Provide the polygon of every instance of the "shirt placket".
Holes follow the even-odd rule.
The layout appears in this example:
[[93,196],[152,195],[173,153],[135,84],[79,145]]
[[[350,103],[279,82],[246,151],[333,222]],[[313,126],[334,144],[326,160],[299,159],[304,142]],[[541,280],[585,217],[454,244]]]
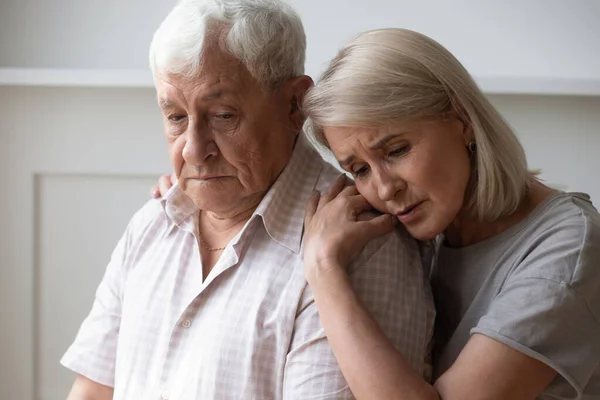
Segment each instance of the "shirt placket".
[[[181,384],[176,377],[173,376],[173,364],[178,362],[178,350],[190,342],[190,335],[201,334],[206,329],[211,329],[210,324],[203,324],[201,308],[206,296],[206,290],[219,275],[230,268],[235,266],[239,259],[232,246],[228,246],[222,256],[202,284],[195,296],[190,300],[186,300],[187,305],[182,310],[172,330],[170,339],[163,363],[160,381],[161,392],[159,398],[165,400],[176,398],[177,392],[181,391],[177,386]],[[196,244],[195,249],[195,256],[201,257]],[[202,266],[200,261],[199,266],[201,272]],[[200,353],[198,358],[202,359]],[[195,352],[199,349],[193,349]],[[202,325],[202,329],[198,328]]]

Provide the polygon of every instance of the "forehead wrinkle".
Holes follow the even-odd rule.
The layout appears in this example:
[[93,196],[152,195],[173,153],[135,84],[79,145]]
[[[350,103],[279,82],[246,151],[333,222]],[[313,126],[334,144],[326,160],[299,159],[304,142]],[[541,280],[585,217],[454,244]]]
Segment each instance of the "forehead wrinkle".
[[405,133],[391,133],[393,134],[389,134],[378,140],[373,144],[369,147],[370,150],[375,151],[379,150],[386,146],[390,141],[394,139],[405,135]]
[[346,143],[341,145],[341,148],[336,145],[338,151],[349,150],[350,154],[348,156],[341,158],[336,157],[336,159],[340,165],[343,167],[352,163],[357,159],[354,153],[356,145],[366,149],[364,141],[370,141],[366,138],[371,136],[371,129],[364,130],[360,128],[334,128],[343,134],[343,137],[339,139],[341,143],[350,141],[350,144]]

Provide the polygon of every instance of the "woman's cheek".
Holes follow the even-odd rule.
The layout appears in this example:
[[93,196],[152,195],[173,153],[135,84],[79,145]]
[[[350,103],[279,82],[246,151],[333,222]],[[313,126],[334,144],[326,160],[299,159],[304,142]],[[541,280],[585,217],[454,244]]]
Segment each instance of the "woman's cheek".
[[389,213],[389,210],[386,209],[384,202],[380,201],[377,195],[377,192],[373,185],[366,183],[359,179],[356,182],[356,186],[359,192],[374,208],[380,212],[385,213]]

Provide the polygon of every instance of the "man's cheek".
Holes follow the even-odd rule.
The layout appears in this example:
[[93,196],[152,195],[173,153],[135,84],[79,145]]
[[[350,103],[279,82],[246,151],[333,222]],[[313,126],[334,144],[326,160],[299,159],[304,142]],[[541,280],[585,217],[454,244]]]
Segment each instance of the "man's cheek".
[[179,179],[182,174],[185,161],[183,157],[183,149],[185,145],[185,141],[176,141],[169,143],[169,156],[171,163],[173,167],[173,171],[178,179]]

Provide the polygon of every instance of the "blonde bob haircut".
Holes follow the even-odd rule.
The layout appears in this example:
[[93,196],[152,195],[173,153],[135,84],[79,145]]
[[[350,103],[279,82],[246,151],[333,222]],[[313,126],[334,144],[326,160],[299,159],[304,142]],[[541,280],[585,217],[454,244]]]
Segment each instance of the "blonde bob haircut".
[[437,42],[422,34],[404,29],[381,29],[362,33],[340,50],[312,89],[307,94],[303,102],[303,108],[308,118],[307,132],[317,142],[329,148],[323,133],[323,127],[373,127],[386,126],[427,117],[444,117],[450,113],[454,113],[471,128],[476,146],[472,159],[473,171],[465,199],[465,209],[471,212],[481,220],[492,220],[513,213],[521,203],[533,179],[533,174],[528,171],[525,153],[512,129],[491,104],[466,70],[452,54]]

